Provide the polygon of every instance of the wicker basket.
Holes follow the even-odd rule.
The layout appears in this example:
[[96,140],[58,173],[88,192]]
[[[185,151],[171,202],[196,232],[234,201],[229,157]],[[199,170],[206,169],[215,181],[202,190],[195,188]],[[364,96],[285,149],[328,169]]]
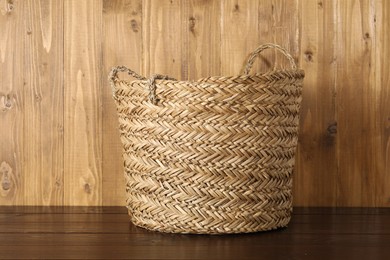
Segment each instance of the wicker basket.
[[[180,81],[161,75],[155,75],[147,79],[122,66],[113,68],[109,76],[119,116],[120,133],[124,149],[125,173],[127,184],[127,207],[133,223],[144,228],[165,232],[184,233],[242,233],[268,230],[286,226],[290,220],[292,209],[292,174],[298,135],[299,112],[304,71],[297,69],[294,60],[286,50],[276,44],[265,44],[256,49],[250,56],[243,75],[233,76],[217,76],[205,78],[195,81]],[[258,53],[269,48],[274,48],[284,54],[290,61],[292,69],[274,70],[264,74],[248,74]],[[132,81],[118,80],[117,72],[127,72],[138,80]]]

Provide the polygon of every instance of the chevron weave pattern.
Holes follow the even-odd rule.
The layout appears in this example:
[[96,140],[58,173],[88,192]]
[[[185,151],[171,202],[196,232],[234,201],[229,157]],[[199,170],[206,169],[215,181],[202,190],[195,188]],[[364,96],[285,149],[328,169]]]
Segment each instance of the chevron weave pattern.
[[[133,223],[144,228],[166,232],[219,234],[220,233],[242,233],[268,230],[286,226],[290,219],[292,208],[292,174],[298,135],[299,110],[304,72],[296,68],[293,58],[279,45],[267,44],[261,46],[251,54],[245,70],[247,74],[235,76],[203,78],[197,81],[180,81],[160,75],[155,75],[149,80],[122,66],[114,68],[109,77],[111,83],[119,117],[120,132],[124,150],[125,174],[127,181],[127,207]],[[255,58],[262,51],[269,48],[274,48],[280,51],[290,60],[292,69],[275,70],[264,74],[248,74]],[[116,74],[123,70],[138,79],[133,81],[120,80]]]

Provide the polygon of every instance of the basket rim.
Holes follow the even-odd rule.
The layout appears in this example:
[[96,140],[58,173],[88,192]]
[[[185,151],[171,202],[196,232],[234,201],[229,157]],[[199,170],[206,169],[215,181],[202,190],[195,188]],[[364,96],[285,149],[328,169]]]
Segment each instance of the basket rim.
[[[279,70],[274,70],[262,73],[241,74],[230,76],[215,76],[203,77],[196,80],[187,80],[165,79],[158,79],[159,82],[164,82],[193,83],[206,83],[212,81],[224,80],[231,79],[241,79],[245,80],[251,78],[264,79],[266,82],[273,78],[276,79],[288,78],[295,79],[301,79],[305,77],[305,73],[303,69],[277,69]],[[143,80],[135,79],[131,80],[127,79],[120,79],[119,82],[146,82],[147,80]]]

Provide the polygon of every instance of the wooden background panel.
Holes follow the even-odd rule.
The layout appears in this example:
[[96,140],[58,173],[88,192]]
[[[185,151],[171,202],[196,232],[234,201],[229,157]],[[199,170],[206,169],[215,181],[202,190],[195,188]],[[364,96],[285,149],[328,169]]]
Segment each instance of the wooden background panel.
[[376,205],[383,206],[383,205],[390,206],[390,173],[390,146],[390,75],[389,71],[390,65],[390,61],[388,57],[390,57],[390,28],[389,24],[390,18],[390,2],[385,0],[376,1],[375,10],[376,8],[375,27],[376,40],[375,43],[375,87],[372,99],[373,98],[375,106],[374,119],[370,127],[374,129],[374,134],[371,139],[375,148],[370,156],[376,177]]
[[376,172],[372,171],[373,162],[369,159],[375,154],[374,145],[371,141],[372,136],[371,119],[374,115],[373,106],[376,102],[372,98],[375,83],[373,62],[374,53],[372,49],[375,44],[376,37],[373,24],[375,15],[372,4],[367,0],[359,1],[340,1],[337,19],[338,30],[337,35],[337,43],[338,52],[336,85],[337,89],[337,116],[338,130],[337,134],[338,166],[338,203],[347,206],[360,205],[364,206],[375,205]]
[[[299,40],[300,34],[299,29],[299,5],[300,1],[296,0],[274,0],[272,1],[259,1],[258,24],[258,38],[255,46],[265,42],[269,42],[278,43],[288,50],[297,62],[299,53]],[[258,61],[260,68],[257,72],[264,72],[276,68],[285,68],[291,66],[288,60],[282,55],[275,51],[268,50],[261,54],[260,61]]]
[[[155,73],[166,74],[181,79],[196,79],[204,76],[241,73],[250,51],[263,42],[276,42],[286,47],[306,72],[300,127],[300,135],[294,178],[294,205],[313,206],[390,206],[390,177],[390,119],[390,85],[388,73],[390,4],[383,0],[331,0],[327,1],[289,0],[244,1],[238,0],[181,0],[140,0],[40,1],[0,0],[0,137],[0,204],[83,205],[125,205],[122,151],[115,108],[107,81],[107,75],[111,66],[125,65],[147,77]],[[277,67],[289,66],[287,60],[274,51],[266,50],[255,63],[253,72],[262,72]]]
[[[115,116],[116,110],[112,97],[112,91],[107,80],[107,76],[110,70],[114,65],[123,64],[139,73],[142,69],[142,1],[113,1],[105,0],[103,3],[103,65],[104,73],[102,73],[103,91],[103,131],[102,135],[103,141],[103,163],[102,168],[103,172],[102,181],[102,205],[120,205],[124,204],[125,198],[125,181],[123,174],[122,147],[119,136],[118,120]],[[120,77],[125,79],[131,79],[122,73]]]
[[257,47],[259,35],[258,32],[258,15],[259,1],[232,0],[225,1],[221,1],[221,41],[220,45],[221,59],[221,75],[237,75],[244,72],[243,71],[244,66],[249,53]]
[[337,144],[336,140],[337,130],[336,112],[335,108],[337,95],[335,82],[336,78],[336,54],[337,40],[336,36],[337,28],[337,1],[325,1],[320,4],[315,1],[306,0],[300,2],[300,53],[300,64],[305,73],[303,100],[301,111],[299,142],[297,153],[294,183],[294,198],[297,204],[304,206],[312,205],[323,206],[335,206],[337,202],[337,189],[338,185],[337,176]]
[[63,76],[62,20],[63,14],[61,1],[54,5],[49,1],[8,1],[3,4],[1,20],[2,35],[1,52],[1,65],[5,67],[1,71],[2,112],[4,134],[1,135],[1,151],[2,155],[0,161],[2,174],[1,179],[1,199],[5,204],[46,205],[61,205],[63,201],[62,185],[63,167],[62,125],[63,117],[63,97],[62,88]]
[[102,24],[102,2],[93,0],[85,1],[70,0],[64,2],[64,119],[64,205],[100,205],[102,201],[102,95],[102,58],[101,54]]
[[24,121],[23,128],[24,132],[23,145],[24,158],[22,174],[25,194],[24,199],[24,204],[29,205],[39,204],[44,205],[62,205],[63,201],[63,89],[62,85],[63,79],[63,50],[62,46],[63,40],[62,30],[63,26],[63,10],[62,1],[53,2],[49,0],[35,1],[20,1],[23,6],[24,29],[22,33],[24,37],[22,42],[24,65],[21,77],[23,78],[23,94],[24,98],[23,111]]
[[182,45],[184,37],[183,33],[186,23],[182,16],[186,10],[181,6],[185,6],[185,1],[174,0],[164,1],[144,0],[142,8],[142,26],[143,68],[142,74],[148,77],[154,74],[159,74],[166,75],[178,79],[186,79],[188,74],[186,56],[186,46]]
[[4,0],[0,1],[0,68],[0,185],[0,205],[24,204],[23,179],[21,175],[23,164],[23,131],[24,127],[23,122],[24,101],[23,80],[19,73],[24,70],[24,49],[22,43],[25,39],[26,33],[24,26],[24,6],[18,6],[16,9],[14,4]]
[[188,16],[184,18],[188,20],[188,68],[188,79],[194,80],[212,75],[221,75],[221,52],[220,48],[221,36],[221,0],[202,1],[196,0],[188,1]]

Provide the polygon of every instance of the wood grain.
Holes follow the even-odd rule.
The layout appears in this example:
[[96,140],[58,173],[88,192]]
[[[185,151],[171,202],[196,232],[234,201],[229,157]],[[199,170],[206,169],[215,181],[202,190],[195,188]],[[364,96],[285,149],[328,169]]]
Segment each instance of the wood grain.
[[[221,1],[221,75],[237,75],[242,73],[248,56],[259,44],[258,21],[258,14],[259,2],[257,1],[230,0],[226,1]],[[256,71],[255,65],[251,71]]]
[[24,40],[24,63],[25,67],[23,71],[24,101],[23,113],[24,119],[24,136],[23,147],[24,153],[23,172],[25,197],[24,198],[24,205],[62,205],[63,201],[63,88],[63,37],[62,33],[63,23],[63,10],[62,1],[58,1],[54,4],[49,0],[40,1],[24,1],[19,3],[25,5],[24,19],[25,23]]
[[376,174],[376,206],[390,206],[390,191],[389,187],[390,181],[390,177],[388,173],[390,172],[390,107],[389,103],[390,99],[390,76],[389,72],[390,64],[388,57],[390,57],[390,27],[387,25],[390,20],[390,2],[383,0],[375,2],[376,15],[373,21],[375,28],[376,41],[375,42],[375,66],[373,66],[375,70],[375,80],[372,97],[375,108],[373,113],[374,121],[369,124],[374,133],[371,137],[371,139],[375,148],[370,156],[373,167],[372,171]]
[[334,1],[324,1],[320,6],[316,1],[300,1],[300,9],[302,13],[300,17],[301,35],[301,54],[300,63],[306,74],[303,95],[304,100],[301,110],[301,116],[299,142],[297,154],[297,164],[294,182],[294,197],[296,205],[336,206],[337,202],[338,172],[337,165],[337,151],[336,138],[337,132],[336,109],[336,87],[335,82],[336,78],[336,40],[337,24],[335,20],[337,7]]
[[0,35],[0,116],[0,205],[23,204],[25,195],[22,188],[23,184],[22,171],[23,159],[23,107],[24,93],[23,78],[19,76],[20,71],[24,71],[24,58],[22,41],[23,43],[26,33],[23,26],[24,14],[23,5],[17,6],[6,1],[0,1]]
[[[107,80],[107,76],[112,66],[125,65],[137,72],[141,72],[142,58],[142,1],[124,0],[122,1],[104,1],[103,4],[103,54],[103,63],[104,73],[102,73],[103,89],[103,134],[103,164],[102,168],[103,172],[102,181],[102,201],[103,205],[124,205],[125,199],[125,183],[123,162],[122,155],[122,147],[119,136],[118,120],[116,116],[116,108],[112,98],[112,91]],[[119,78],[130,79],[127,75],[121,74]]]
[[183,33],[183,24],[186,24],[183,19],[183,15],[186,11],[181,8],[183,1],[174,0],[166,1],[162,1],[144,0],[142,8],[142,30],[143,61],[143,69],[142,74],[146,77],[156,74],[168,75],[171,77],[179,79],[188,79],[188,72],[186,60],[186,51],[182,45]]
[[[299,26],[299,19],[297,19],[299,15],[299,1],[295,0],[293,1],[277,0],[275,1],[259,1],[259,6],[258,15],[259,19],[258,24],[259,34],[257,38],[258,44],[267,43],[265,42],[278,43],[288,50],[295,59],[298,60],[299,46],[300,35]],[[287,59],[275,51],[271,50],[267,50],[261,54],[258,64],[258,69],[254,68],[253,72],[265,72],[275,68],[288,68],[291,66]]]
[[[390,176],[390,106],[390,79],[388,73],[390,49],[389,22],[390,4],[384,0],[313,1],[307,0],[277,0],[255,1],[231,0],[161,0],[135,0],[43,1],[0,0],[0,205],[124,205],[123,163],[116,111],[107,82],[109,68],[116,65],[125,65],[147,77],[153,74],[166,74],[181,79],[193,79],[215,75],[233,75],[242,72],[249,53],[262,43],[275,42],[287,48],[306,73],[300,128],[300,139],[294,177],[294,204],[309,206],[390,206]],[[268,50],[261,54],[251,72],[258,73],[289,65],[286,59],[274,51]]]
[[370,0],[346,1],[339,2],[338,19],[338,32],[337,36],[338,50],[336,86],[337,86],[337,122],[338,126],[337,139],[339,181],[338,190],[338,204],[347,206],[360,205],[375,205],[376,175],[372,168],[373,162],[369,159],[376,152],[372,140],[372,121],[375,116],[375,101],[372,96],[376,90],[372,88],[375,83],[374,72],[372,68],[374,52],[371,46],[375,46],[375,33],[372,24],[374,14]]
[[174,235],[148,231],[129,223],[125,207],[88,207],[89,213],[82,213],[86,207],[57,207],[50,213],[50,207],[34,207],[35,213],[30,215],[31,207],[0,207],[0,259],[159,259],[336,259],[340,257],[348,259],[388,259],[390,255],[388,248],[390,241],[390,209],[362,208],[295,208],[289,227],[272,231],[249,234],[212,236],[202,235]]
[[[7,120],[4,124],[4,132],[1,136],[2,142],[2,150],[6,153],[0,157],[2,173],[1,180],[1,200],[6,199],[4,204],[21,203],[27,205],[37,204],[44,205],[57,205],[62,204],[63,196],[62,180],[63,174],[63,149],[62,142],[63,108],[62,69],[63,63],[62,40],[62,5],[60,0],[55,6],[49,1],[26,1],[14,2],[7,1],[2,12],[1,25],[4,37],[1,43],[1,62],[6,68],[1,70],[4,75],[2,82],[5,84],[1,92],[2,113]],[[21,196],[16,201],[17,191]]]
[[101,47],[102,1],[79,1],[73,0],[64,2],[64,96],[64,177],[64,205],[100,205],[102,201],[102,84],[102,56]]
[[188,76],[190,80],[195,80],[203,77],[207,77],[213,75],[221,75],[221,47],[219,43],[221,42],[221,0],[203,1],[193,0],[188,2],[188,16],[184,18],[188,19],[188,25],[186,29],[186,34],[188,38]]

